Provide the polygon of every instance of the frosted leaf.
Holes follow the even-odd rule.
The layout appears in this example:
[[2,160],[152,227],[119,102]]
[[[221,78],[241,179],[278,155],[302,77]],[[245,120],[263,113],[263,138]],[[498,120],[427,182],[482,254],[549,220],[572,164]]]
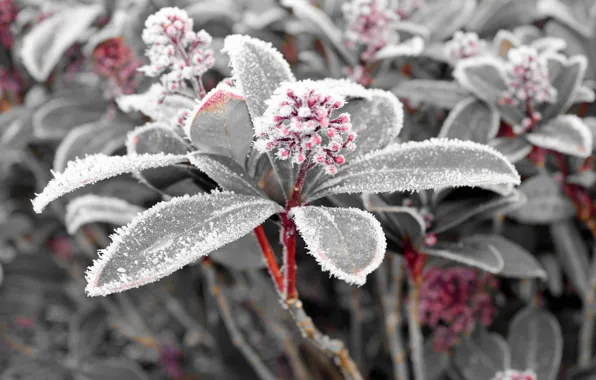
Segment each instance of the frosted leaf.
[[400,98],[403,98],[414,104],[422,103],[436,106],[442,108],[450,109],[454,107],[459,103],[469,97],[470,92],[454,81],[418,79],[414,79],[402,82],[399,86],[392,90],[394,94]]
[[447,138],[453,138],[463,140],[467,140],[485,144],[497,134],[500,124],[500,115],[496,110],[485,103],[477,99],[472,97],[461,102],[456,105],[445,120],[438,137]]
[[473,0],[455,0],[447,2],[428,2],[417,12],[412,15],[410,21],[427,26],[430,30],[433,41],[439,41],[447,39],[464,26],[468,22],[476,7],[476,2]]
[[254,233],[250,233],[212,252],[209,256],[213,261],[228,268],[235,270],[253,270],[263,268],[265,265],[263,254]]
[[[188,111],[197,105],[190,99],[181,95],[171,94],[163,98],[165,91],[164,87],[160,84],[153,84],[146,92],[142,94],[122,95],[116,99],[116,103],[121,110],[126,113],[137,111],[149,117],[154,121],[162,122],[169,125],[174,123],[180,110],[188,109]],[[163,102],[159,102],[163,99]]]
[[490,104],[497,104],[502,95],[508,88],[505,81],[504,64],[496,57],[483,56],[481,57],[474,57],[459,61],[456,66],[453,75],[458,82],[465,88],[475,94],[478,98],[483,100]]
[[89,96],[89,93],[80,93],[77,95],[52,99],[35,111],[33,115],[32,121],[34,133],[36,137],[44,139],[61,139],[74,128],[84,124],[99,121],[106,112],[106,105],[101,98],[100,100],[93,96]]
[[508,341],[511,353],[511,368],[524,370],[529,369],[534,370],[537,379],[544,380],[556,380],[562,355],[563,343],[561,328],[555,317],[546,311],[530,306],[517,313],[509,327]]
[[309,1],[301,0],[282,0],[280,4],[291,9],[294,15],[304,21],[315,29],[324,40],[328,40],[339,53],[341,53],[343,59],[347,61],[350,65],[354,65],[356,63],[350,51],[345,47],[341,30],[336,27],[335,24],[324,11],[312,5]]
[[364,99],[358,100],[352,100],[338,111],[349,113],[353,132],[357,133],[356,143],[357,147],[353,153],[346,152],[347,161],[350,162],[349,158],[366,154],[377,149],[383,148],[395,141],[403,125],[404,116],[402,103],[390,92],[377,89],[368,90],[372,98],[369,100]]
[[101,256],[87,271],[87,293],[91,296],[105,295],[122,291],[154,282],[211,252],[247,234],[272,215],[283,210],[280,206],[271,201],[255,197],[218,192],[211,194],[204,194],[174,198],[168,202],[161,202],[138,216],[126,226],[116,231],[109,246],[102,252]]
[[103,119],[97,122],[93,122],[82,125],[71,130],[62,141],[58,147],[54,158],[53,169],[56,172],[62,172],[66,167],[68,161],[78,158],[82,158],[89,154],[101,153],[107,155],[111,154],[124,145],[124,140],[127,133],[130,129],[130,125],[126,123],[118,123],[113,120]]
[[377,213],[379,218],[386,223],[386,227],[389,227],[392,235],[396,233],[401,241],[409,240],[415,244],[419,244],[421,240],[424,236],[426,231],[426,223],[422,215],[415,209],[411,207],[397,206],[388,205],[380,196],[371,193],[367,193],[362,195],[364,206],[367,211]]
[[268,42],[242,35],[230,35],[225,38],[223,51],[229,55],[234,82],[244,96],[252,119],[262,116],[267,107],[266,102],[277,88],[284,82],[296,80],[289,65],[278,51]]
[[519,208],[509,213],[509,217],[521,223],[528,224],[544,224],[556,222],[571,218],[575,215],[576,211],[574,206],[567,196],[563,194],[559,185],[553,178],[545,175],[537,175],[524,181],[518,189],[526,195],[527,202]]
[[532,146],[525,138],[521,137],[501,137],[493,139],[489,142],[490,146],[491,146],[505,156],[511,163],[515,163],[521,160],[527,156],[532,150]]
[[43,82],[47,80],[51,72],[61,59],[68,48],[80,38],[89,28],[94,21],[103,11],[103,5],[95,5],[67,7],[57,12],[33,27],[31,31],[24,37],[21,53],[23,63],[33,78],[39,82]]
[[593,147],[593,138],[592,133],[580,118],[574,115],[561,115],[551,120],[545,125],[541,125],[537,130],[526,135],[527,140],[537,146],[569,155],[585,158],[591,156]]
[[421,251],[431,256],[439,257],[481,269],[491,273],[498,273],[504,268],[504,262],[499,253],[493,246],[481,242],[465,240],[459,243],[439,242],[431,247],[426,247]]
[[89,194],[77,198],[70,202],[66,207],[65,224],[69,234],[73,234],[82,226],[89,223],[100,222],[118,225],[124,225],[128,223],[139,213],[145,210],[141,207],[131,204],[126,201],[117,198],[93,195]]
[[238,194],[266,197],[266,196],[255,181],[234,161],[228,157],[205,153],[195,152],[188,156],[190,162],[215,181],[219,186],[225,190],[233,191]]
[[445,203],[440,203],[437,207],[435,212],[433,226],[430,232],[435,233],[440,233],[459,225],[473,218],[484,217],[489,217],[497,214],[501,214],[517,208],[524,204],[527,200],[525,194],[517,190],[513,190],[511,193],[505,196],[497,195],[493,195],[479,199],[469,199],[453,202],[449,204]]
[[192,111],[186,121],[184,129],[187,136],[200,152],[223,155],[233,158],[239,164],[244,167],[247,156],[250,151],[254,133],[249,115],[246,101],[237,91],[225,85],[221,85],[208,93]]
[[539,278],[546,281],[546,273],[538,261],[529,251],[517,244],[499,235],[486,235],[475,235],[465,238],[466,242],[476,242],[488,244],[495,248],[503,260],[504,264],[503,268],[499,271],[499,275],[506,277],[517,278]]
[[440,139],[431,139],[425,141],[391,145],[385,149],[373,152],[354,161],[339,170],[335,176],[324,181],[309,198],[309,202],[333,193],[417,191],[428,189],[463,186],[477,186],[495,184],[520,184],[520,178],[514,167],[499,153],[490,147],[467,141]]
[[573,103],[591,103],[595,101],[596,99],[596,94],[594,91],[594,89],[588,86],[584,85],[581,85],[576,91],[573,95]]
[[550,82],[557,92],[556,102],[552,103],[547,103],[541,104],[536,107],[536,111],[542,115],[543,120],[547,121],[557,116],[566,112],[573,103],[575,94],[582,84],[584,79],[587,67],[587,57],[578,55],[568,58],[558,54],[551,54],[547,56],[547,63]]
[[424,39],[419,36],[415,36],[411,38],[400,43],[396,45],[388,45],[384,47],[377,52],[374,57],[375,60],[388,60],[395,59],[400,57],[409,56],[418,56],[423,52],[425,44]]
[[148,154],[160,154],[183,155],[192,150],[191,146],[182,139],[173,129],[168,127],[161,123],[148,123],[144,125],[136,128],[128,134],[126,142],[127,151],[129,155]]
[[351,98],[363,98],[369,100],[372,98],[372,94],[369,90],[362,86],[352,81],[345,79],[326,78],[324,79],[315,81],[319,87],[329,91],[333,93],[342,97]]
[[291,214],[301,235],[305,242],[309,253],[314,256],[324,271],[329,271],[331,275],[349,283],[361,286],[366,282],[366,276],[377,268],[382,262],[386,248],[386,242],[381,225],[370,213],[354,208],[332,208],[315,206],[293,207]]
[[65,170],[61,173],[54,173],[55,178],[51,180],[40,194],[32,201],[35,212],[41,213],[47,204],[60,197],[68,193],[83,187],[121,174],[144,170],[152,168],[168,166],[188,160],[185,156],[157,154],[159,155],[140,155],[132,157],[126,156],[108,156],[101,154],[96,154],[84,158],[69,162]]
[[588,273],[590,264],[588,249],[582,237],[578,228],[572,220],[564,220],[550,224],[550,232],[556,253],[568,278],[573,285],[576,291],[581,294],[586,294],[590,286],[588,278]]
[[465,379],[471,380],[492,379],[493,375],[498,372],[510,367],[511,356],[507,342],[499,335],[495,333],[489,333],[483,329],[479,329],[472,336],[464,338],[463,342],[456,347],[453,354],[454,363],[461,372]]
[[558,0],[539,0],[537,3],[537,8],[538,16],[542,18],[551,17],[573,30],[579,33],[584,37],[589,38],[593,37],[593,32],[590,27],[591,23],[589,18],[590,14],[590,10],[589,5],[594,5],[587,1],[574,1],[569,4],[565,4]]

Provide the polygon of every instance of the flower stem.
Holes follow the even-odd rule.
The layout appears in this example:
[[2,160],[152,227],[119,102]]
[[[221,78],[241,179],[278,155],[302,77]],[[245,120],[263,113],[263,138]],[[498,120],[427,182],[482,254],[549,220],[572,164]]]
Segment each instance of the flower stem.
[[254,229],[254,232],[264,257],[269,273],[273,280],[276,287],[277,292],[283,295],[283,278],[282,274],[278,265],[273,251],[268,241],[263,228],[262,224]]
[[408,320],[409,336],[411,353],[410,353],[413,366],[415,380],[425,380],[426,376],[423,347],[423,336],[421,330],[419,315],[419,308],[420,288],[423,280],[422,273],[427,255],[419,253],[414,250],[407,249],[404,254],[408,270],[409,288],[408,311]]
[[285,212],[280,215],[282,223],[282,241],[284,248],[284,252],[283,256],[284,264],[283,293],[286,301],[296,299],[298,295],[296,288],[296,262],[295,258],[296,236],[296,227],[290,216]]

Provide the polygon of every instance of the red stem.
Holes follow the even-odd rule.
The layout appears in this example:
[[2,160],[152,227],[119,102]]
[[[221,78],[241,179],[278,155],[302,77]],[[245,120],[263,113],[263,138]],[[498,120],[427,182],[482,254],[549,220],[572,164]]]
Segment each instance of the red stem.
[[265,259],[268,270],[273,280],[275,285],[278,292],[283,292],[283,279],[282,274],[278,265],[273,251],[265,234],[263,227],[261,225],[253,229]]

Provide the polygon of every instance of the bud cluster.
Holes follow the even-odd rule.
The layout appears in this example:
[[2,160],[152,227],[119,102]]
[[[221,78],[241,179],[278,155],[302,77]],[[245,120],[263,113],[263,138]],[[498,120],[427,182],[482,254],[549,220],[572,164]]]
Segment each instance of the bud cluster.
[[453,36],[454,37],[445,44],[445,54],[450,60],[454,61],[475,56],[481,53],[483,47],[482,42],[479,38],[478,34],[471,32],[456,31]]
[[135,75],[141,63],[136,57],[130,46],[125,43],[122,37],[106,39],[96,46],[93,52],[94,64],[93,68],[96,73],[111,79],[118,90],[119,94],[129,94],[133,93],[136,87]]
[[268,101],[268,107],[264,115],[255,122],[255,127],[257,139],[254,146],[261,152],[276,150],[276,154],[279,159],[290,159],[295,163],[301,164],[307,161],[324,167],[329,174],[336,174],[338,166],[344,163],[345,159],[341,152],[345,150],[352,151],[356,148],[354,142],[357,135],[351,131],[352,127],[349,114],[343,113],[334,118],[331,113],[346,104],[342,97],[327,91],[313,81],[307,80],[298,82],[290,82],[282,84]]

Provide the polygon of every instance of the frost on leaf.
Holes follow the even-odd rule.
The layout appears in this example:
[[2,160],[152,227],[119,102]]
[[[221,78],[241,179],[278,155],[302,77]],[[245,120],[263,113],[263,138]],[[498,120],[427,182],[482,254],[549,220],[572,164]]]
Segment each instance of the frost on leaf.
[[490,245],[485,243],[465,240],[459,243],[454,243],[440,242],[429,248],[424,248],[423,252],[429,255],[439,257],[481,269],[491,273],[497,273],[503,269],[504,265],[503,260],[496,249]]
[[21,53],[23,63],[31,75],[39,82],[43,82],[47,79],[54,68],[63,56],[67,49],[83,35],[94,21],[103,11],[103,6],[98,4],[82,6],[68,7],[58,12],[36,25],[24,38]]
[[464,239],[468,242],[477,242],[483,244],[488,244],[496,249],[503,261],[504,267],[497,273],[502,276],[516,278],[539,278],[546,281],[547,276],[545,271],[537,260],[529,251],[517,244],[499,235],[474,235]]
[[545,125],[541,125],[537,130],[526,135],[527,140],[537,146],[565,154],[584,158],[591,156],[593,147],[593,138],[592,133],[589,128],[580,118],[574,115],[561,115],[551,120]]
[[466,59],[458,62],[453,74],[456,80],[465,88],[472,92],[479,98],[490,104],[496,104],[503,94],[508,88],[506,84],[503,63],[496,58],[483,56]]
[[368,192],[416,191],[446,187],[469,186],[478,186],[496,184],[518,185],[521,179],[514,167],[499,153],[490,147],[467,141],[440,139],[431,139],[423,142],[412,142],[392,145],[385,149],[370,153],[352,162],[344,168],[341,168],[335,176],[326,180],[315,190],[309,199],[311,201],[330,194]]
[[346,98],[363,98],[369,100],[372,98],[372,94],[373,92],[358,84],[350,80],[346,79],[325,78],[325,79],[314,81],[322,88],[328,90],[333,93]]
[[555,317],[546,311],[529,306],[518,313],[513,319],[509,327],[508,341],[511,352],[511,368],[520,369],[531,369],[537,374],[536,378],[542,380],[556,380],[562,355],[563,343],[561,328]]
[[73,161],[69,162],[63,173],[54,173],[55,178],[51,180],[40,194],[32,201],[35,212],[41,213],[47,204],[60,197],[68,193],[83,187],[121,174],[144,170],[152,168],[169,166],[174,164],[183,162],[187,160],[186,156],[157,154],[155,155],[140,155],[132,157],[126,156],[108,156],[101,154],[97,154]]
[[527,156],[532,150],[532,145],[523,137],[519,137],[503,137],[495,138],[488,143],[495,149],[505,156],[511,163],[515,163],[521,160]]
[[116,231],[111,243],[87,271],[87,293],[91,296],[105,295],[122,291],[156,281],[209,253],[247,234],[272,215],[283,210],[280,206],[273,202],[260,198],[224,192],[174,198],[168,202],[161,202],[138,216],[126,226]]
[[234,159],[239,164],[244,167],[246,159],[250,150],[254,133],[245,100],[237,91],[225,85],[221,85],[208,93],[202,100],[191,112],[185,123],[185,131],[187,136],[200,152],[224,155]]
[[417,56],[421,54],[424,49],[425,43],[423,38],[419,36],[415,36],[407,40],[403,41],[397,44],[388,45],[382,48],[375,54],[374,58],[375,60],[394,59],[399,57],[408,56]]
[[338,111],[349,113],[352,126],[352,131],[357,134],[356,149],[353,153],[347,154],[348,157],[358,155],[363,155],[369,152],[385,147],[394,141],[399,134],[403,125],[403,107],[401,103],[392,93],[377,89],[369,90],[372,99],[352,100]]
[[473,141],[484,144],[497,135],[500,123],[500,117],[498,112],[494,108],[479,100],[472,97],[457,104],[445,121],[440,132],[439,137]]
[[235,161],[228,157],[219,155],[196,152],[188,156],[190,162],[215,181],[219,186],[225,190],[233,191],[238,194],[250,195],[262,197],[266,197],[258,185]]
[[128,155],[149,154],[157,154],[161,153],[175,155],[183,155],[192,150],[191,146],[186,142],[172,129],[160,123],[149,123],[136,128],[128,134],[126,144]]
[[130,222],[136,215],[145,209],[118,198],[100,196],[89,194],[77,198],[69,203],[66,208],[65,222],[68,233],[73,234],[82,226],[89,223],[99,222],[120,225],[124,225]]
[[366,282],[366,276],[377,268],[382,262],[386,248],[386,242],[381,225],[370,213],[354,208],[332,208],[313,206],[292,208],[291,214],[301,235],[307,246],[309,253],[314,256],[324,271],[329,271],[331,275],[347,282],[361,286]]
[[118,106],[122,111],[127,113],[137,111],[149,117],[154,121],[158,121],[168,124],[173,124],[180,110],[187,109],[191,109],[195,107],[195,103],[187,97],[181,95],[171,94],[164,98],[165,90],[161,84],[153,84],[145,93],[141,94],[124,95],[117,98],[116,101]]
[[399,84],[399,86],[392,90],[394,94],[400,98],[406,99],[414,104],[423,103],[443,108],[451,109],[470,96],[470,92],[455,81],[420,79],[412,79]]
[[225,38],[223,51],[230,56],[230,64],[235,85],[239,87],[240,91],[244,96],[252,119],[262,116],[267,107],[265,102],[269,99],[275,90],[284,82],[296,80],[289,65],[278,51],[268,42],[242,35],[231,35]]

